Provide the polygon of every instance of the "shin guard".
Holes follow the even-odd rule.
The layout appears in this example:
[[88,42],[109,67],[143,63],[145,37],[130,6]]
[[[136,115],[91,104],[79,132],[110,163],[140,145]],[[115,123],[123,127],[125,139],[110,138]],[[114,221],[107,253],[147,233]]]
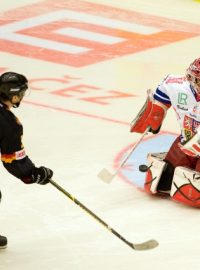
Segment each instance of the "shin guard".
[[163,160],[166,154],[167,153],[149,153],[147,159],[149,168],[146,174],[146,177],[144,187],[145,191],[149,193],[154,194],[158,193],[157,188],[162,174],[167,165]]

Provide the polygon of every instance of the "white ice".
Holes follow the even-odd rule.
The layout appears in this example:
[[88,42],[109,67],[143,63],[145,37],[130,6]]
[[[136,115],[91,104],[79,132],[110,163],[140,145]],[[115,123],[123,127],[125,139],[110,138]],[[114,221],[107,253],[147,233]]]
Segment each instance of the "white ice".
[[[1,51],[0,55],[1,61],[0,67],[22,73],[32,80],[32,87],[40,86],[41,90],[32,90],[30,96],[26,97],[20,108],[13,110],[25,127],[23,140],[27,154],[37,166],[43,165],[53,169],[55,181],[130,242],[138,243],[154,238],[160,243],[157,248],[147,251],[134,251],[68,198],[51,185],[41,186],[36,184],[28,185],[8,174],[1,164],[0,187],[3,197],[0,206],[0,234],[8,236],[8,248],[0,251],[0,270],[32,270],[39,269],[60,270],[126,270],[130,269],[145,270],[149,269],[158,270],[186,270],[199,268],[200,220],[199,210],[184,206],[169,200],[149,196],[116,176],[111,184],[105,184],[96,176],[103,167],[113,170],[113,161],[120,152],[138,139],[137,135],[130,134],[128,125],[144,103],[147,88],[154,88],[167,73],[183,74],[189,63],[199,55],[200,36],[196,37],[116,58],[80,68],[73,67],[21,56]],[[147,0],[94,0],[89,0],[88,3],[97,3],[132,11],[137,11],[192,23],[199,26],[200,3],[190,0]],[[49,92],[66,87],[63,83],[54,79],[63,79],[66,75],[77,78],[70,85],[84,84],[100,88],[99,92],[71,92],[71,97],[66,98],[54,95]],[[104,91],[117,89],[138,96],[129,98],[109,100],[110,106],[103,106],[83,100],[87,97],[104,95]],[[24,0],[18,1],[8,0],[1,3],[2,13],[20,7],[41,1]],[[179,133],[174,112],[170,111],[162,128],[163,131]],[[35,78],[43,78],[42,83],[34,82]],[[106,118],[119,120],[119,122],[106,120]]]

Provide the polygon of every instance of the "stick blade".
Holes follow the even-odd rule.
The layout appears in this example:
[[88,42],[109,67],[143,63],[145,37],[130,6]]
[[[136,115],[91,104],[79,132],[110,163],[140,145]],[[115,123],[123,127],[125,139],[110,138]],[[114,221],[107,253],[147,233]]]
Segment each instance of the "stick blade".
[[133,248],[136,250],[140,250],[140,251],[152,249],[158,246],[159,244],[157,241],[152,239],[152,240],[147,241],[139,244],[133,244]]
[[105,168],[101,170],[98,175],[99,178],[106,183],[110,183],[112,180],[114,176],[114,175],[110,173],[107,169],[106,170]]

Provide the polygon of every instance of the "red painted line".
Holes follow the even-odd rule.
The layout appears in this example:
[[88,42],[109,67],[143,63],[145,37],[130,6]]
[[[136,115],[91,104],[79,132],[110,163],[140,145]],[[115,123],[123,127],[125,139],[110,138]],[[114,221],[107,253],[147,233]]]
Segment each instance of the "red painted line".
[[29,101],[24,100],[23,103],[29,104],[35,106],[45,108],[56,110],[56,111],[68,113],[85,117],[97,119],[105,121],[114,123],[128,126],[130,123],[114,119],[100,116],[96,115],[94,115],[82,112],[76,111],[71,110],[58,107],[44,104],[39,103],[35,102]]

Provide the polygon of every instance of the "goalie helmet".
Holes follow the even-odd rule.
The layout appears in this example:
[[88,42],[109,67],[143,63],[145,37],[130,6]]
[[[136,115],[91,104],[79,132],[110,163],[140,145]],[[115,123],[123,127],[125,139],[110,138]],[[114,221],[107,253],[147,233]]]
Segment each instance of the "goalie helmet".
[[197,93],[198,94],[200,94],[200,58],[195,59],[193,62],[192,62],[187,70],[186,76],[187,80],[188,80],[194,89]]
[[28,82],[25,76],[24,75],[13,72],[5,72],[7,73],[3,73],[0,77],[0,100],[6,101],[7,100],[11,100],[14,95],[21,97],[25,94],[25,92],[28,88]]

